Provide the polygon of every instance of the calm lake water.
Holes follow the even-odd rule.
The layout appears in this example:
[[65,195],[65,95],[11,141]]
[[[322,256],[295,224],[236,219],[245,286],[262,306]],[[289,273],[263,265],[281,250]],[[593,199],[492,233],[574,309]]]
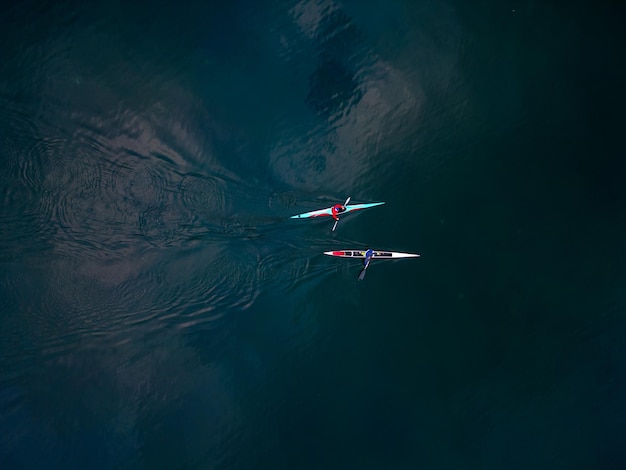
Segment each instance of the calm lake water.
[[[623,138],[626,72],[626,4],[618,1],[583,2],[491,1],[239,1],[225,2],[17,2],[3,11],[0,33],[0,469],[65,469],[626,468],[626,157]],[[370,248],[421,253],[419,260],[372,261],[365,279],[359,283],[360,261],[323,256],[325,250]],[[289,216],[343,202],[349,195],[356,202],[386,201],[384,206],[344,216],[334,233],[329,219],[289,220]]]

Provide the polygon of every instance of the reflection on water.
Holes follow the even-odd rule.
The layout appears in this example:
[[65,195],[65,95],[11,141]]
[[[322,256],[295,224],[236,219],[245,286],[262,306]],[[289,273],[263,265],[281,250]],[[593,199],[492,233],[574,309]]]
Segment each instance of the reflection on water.
[[[305,93],[305,102],[316,117],[303,132],[294,132],[290,126],[272,143],[270,157],[272,171],[280,180],[309,191],[354,193],[355,191],[365,193],[381,179],[394,173],[399,164],[413,164],[413,153],[431,137],[418,135],[426,126],[423,120],[426,102],[426,94],[422,83],[438,80],[435,86],[439,88],[457,86],[458,77],[453,73],[457,55],[441,56],[436,37],[420,36],[413,48],[405,46],[392,51],[377,46],[377,36],[368,35],[339,2],[323,1],[301,1],[290,10],[297,33],[286,31],[281,36],[285,62],[294,67],[307,64],[308,87]],[[417,75],[415,61],[421,56],[427,62],[436,54],[438,71],[426,67]],[[403,10],[389,10],[389,21],[408,22]],[[370,14],[381,14],[378,9],[370,5],[357,8],[362,20]],[[394,159],[382,159],[381,154],[394,153]],[[405,147],[408,143],[416,147],[407,152]]]
[[356,72],[350,69],[358,65],[358,60],[354,56],[355,52],[361,49],[357,36],[356,28],[351,22],[349,17],[340,10],[333,10],[321,18],[316,30],[315,41],[319,63],[315,71],[310,78],[310,89],[307,101],[316,112],[327,118],[331,117],[346,107],[346,112],[352,106],[358,103],[361,93],[356,80]]

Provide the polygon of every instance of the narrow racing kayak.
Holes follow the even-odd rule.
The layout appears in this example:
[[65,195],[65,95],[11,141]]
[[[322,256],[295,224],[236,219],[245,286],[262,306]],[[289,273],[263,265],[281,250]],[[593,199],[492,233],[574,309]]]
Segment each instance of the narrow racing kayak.
[[[317,210],[296,215],[289,217],[292,219],[315,218],[316,217],[332,216],[332,207],[329,208]],[[345,205],[346,209],[341,215],[351,212],[370,208],[385,204],[384,202],[377,202],[375,203],[351,204]]]
[[365,251],[361,250],[353,250],[331,251],[324,252],[325,255],[346,258],[354,258],[363,259],[363,267],[359,273],[358,280],[363,280],[365,276],[367,268],[368,268],[372,259],[392,259],[413,258],[420,257],[419,254],[385,251],[376,251],[369,249]]
[[[389,251],[374,251],[370,258],[377,259],[392,259],[411,258],[420,257],[419,254],[406,253]],[[341,251],[328,251],[323,254],[336,257],[349,258],[367,258],[367,251],[361,250],[343,250]]]

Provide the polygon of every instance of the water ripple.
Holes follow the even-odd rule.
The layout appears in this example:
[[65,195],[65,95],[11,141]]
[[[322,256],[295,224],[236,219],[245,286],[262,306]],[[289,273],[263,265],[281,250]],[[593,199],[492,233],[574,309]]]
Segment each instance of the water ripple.
[[31,244],[44,243],[48,240],[51,233],[49,225],[49,212],[41,210],[41,196],[44,192],[43,184],[46,162],[62,149],[63,142],[59,140],[42,138],[28,138],[18,137],[5,139],[0,144],[0,154],[3,164],[0,168],[0,203],[4,209],[0,216],[0,234],[3,240],[5,256],[14,256],[30,249]]
[[183,207],[188,211],[201,219],[208,219],[224,215],[226,211],[225,190],[225,182],[216,178],[194,174],[184,175],[179,185]]

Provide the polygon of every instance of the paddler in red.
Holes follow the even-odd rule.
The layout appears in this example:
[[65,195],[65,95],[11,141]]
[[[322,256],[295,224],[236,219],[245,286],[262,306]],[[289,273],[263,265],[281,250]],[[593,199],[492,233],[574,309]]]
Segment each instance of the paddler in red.
[[345,206],[340,204],[336,204],[331,208],[332,216],[334,219],[338,221],[339,219],[338,215],[346,211],[346,207]]

